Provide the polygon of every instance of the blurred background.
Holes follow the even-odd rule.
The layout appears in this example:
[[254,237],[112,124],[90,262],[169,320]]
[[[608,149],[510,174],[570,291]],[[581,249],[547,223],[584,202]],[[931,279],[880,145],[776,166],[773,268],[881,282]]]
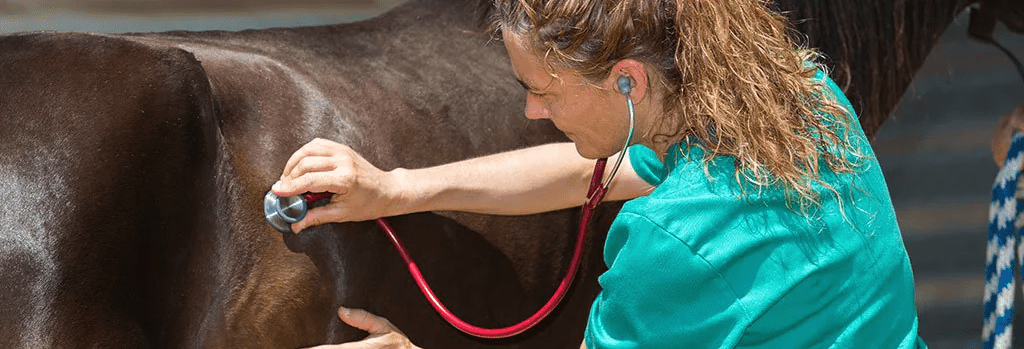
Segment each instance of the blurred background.
[[101,12],[130,14],[153,13],[195,13],[215,11],[220,12],[242,12],[265,11],[285,9],[302,9],[311,10],[321,8],[339,9],[354,8],[376,8],[380,3],[374,0],[2,0],[0,4],[0,10],[9,13],[35,13],[55,11],[94,12]]
[[[970,40],[966,37],[967,14],[963,12],[944,34],[889,121],[884,125],[873,143],[887,180],[915,272],[921,334],[933,349],[958,348],[979,348],[982,319],[983,274],[990,190],[996,171],[988,145],[997,119],[1019,105],[1024,105],[1024,83],[1011,62],[995,47]],[[258,28],[331,24],[368,18],[397,5],[400,0],[0,0],[0,33],[42,30],[113,32],[136,32],[178,30],[237,30]],[[1024,56],[1024,36],[1010,33],[1000,23],[994,37],[1019,57]],[[1018,328],[1024,328],[1024,319],[1018,319]]]
[[400,3],[404,0],[0,0],[0,33],[40,30],[111,32],[139,32],[181,30],[239,30],[260,28],[332,24],[360,20],[374,16]]

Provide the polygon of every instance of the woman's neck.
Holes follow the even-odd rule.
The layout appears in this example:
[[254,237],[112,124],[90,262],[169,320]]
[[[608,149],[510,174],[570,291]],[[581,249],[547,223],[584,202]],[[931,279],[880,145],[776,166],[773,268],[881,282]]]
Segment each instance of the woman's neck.
[[[636,106],[637,132],[639,136],[635,143],[644,145],[654,151],[658,158],[663,161],[671,145],[681,141],[682,135],[675,135],[678,128],[676,118],[666,116],[666,109],[663,105],[663,94],[655,89],[652,94],[648,96]],[[674,135],[670,137],[666,135]]]

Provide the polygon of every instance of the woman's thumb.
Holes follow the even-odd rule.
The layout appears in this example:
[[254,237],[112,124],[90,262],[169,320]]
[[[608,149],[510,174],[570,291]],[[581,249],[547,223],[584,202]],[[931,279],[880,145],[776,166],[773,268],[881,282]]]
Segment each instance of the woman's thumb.
[[375,315],[361,309],[351,309],[340,306],[338,313],[340,319],[347,324],[356,328],[369,332],[371,335],[388,333],[396,330],[392,324],[386,319]]

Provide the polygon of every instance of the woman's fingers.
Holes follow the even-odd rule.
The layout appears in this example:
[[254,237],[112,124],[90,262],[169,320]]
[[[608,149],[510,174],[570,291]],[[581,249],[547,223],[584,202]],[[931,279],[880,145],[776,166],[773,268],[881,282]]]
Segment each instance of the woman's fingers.
[[298,233],[307,228],[310,227],[333,222],[340,222],[353,221],[345,215],[347,211],[343,203],[339,202],[333,202],[328,205],[314,208],[308,210],[306,216],[300,221],[291,225],[291,228],[294,233]]
[[341,307],[338,312],[339,318],[348,325],[358,328],[367,332],[372,336],[377,335],[386,334],[390,332],[397,332],[401,333],[397,328],[386,319],[375,315],[362,309],[352,309]]
[[282,173],[282,179],[288,176],[299,162],[303,158],[311,156],[330,156],[335,153],[340,149],[347,149],[346,146],[324,139],[317,138],[299,148],[296,152],[294,152],[286,163],[285,167]]
[[344,322],[354,327],[370,333],[366,338],[360,341],[335,345],[327,345],[315,347],[314,349],[420,349],[411,342],[405,335],[386,319],[375,315],[360,309],[349,309],[341,307],[338,312],[339,318]]
[[296,151],[288,161],[281,178],[272,188],[275,194],[279,196],[289,196],[307,192],[321,192],[328,191],[341,194],[347,183],[351,183],[355,174],[356,159],[357,155],[344,145],[321,139],[315,139]]
[[291,196],[307,192],[329,192],[337,194],[347,194],[352,179],[346,174],[341,174],[329,172],[311,172],[296,178],[286,178],[274,184],[271,189],[277,195],[283,197]]
[[285,179],[292,179],[300,177],[306,173],[317,172],[322,172],[334,170],[337,166],[336,158],[331,156],[307,156],[300,159],[293,167],[291,171],[285,175]]

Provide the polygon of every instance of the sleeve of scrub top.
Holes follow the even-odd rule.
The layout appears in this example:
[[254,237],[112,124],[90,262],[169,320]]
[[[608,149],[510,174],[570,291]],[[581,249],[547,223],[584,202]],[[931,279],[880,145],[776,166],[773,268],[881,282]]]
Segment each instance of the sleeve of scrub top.
[[687,245],[646,218],[636,213],[622,212],[611,229],[630,229],[629,234],[608,234],[625,238],[608,241],[618,255],[605,255],[610,269],[599,278],[602,289],[591,309],[585,337],[587,347],[591,349],[624,348],[731,348],[736,345],[749,318],[731,287],[709,263],[690,249]]

